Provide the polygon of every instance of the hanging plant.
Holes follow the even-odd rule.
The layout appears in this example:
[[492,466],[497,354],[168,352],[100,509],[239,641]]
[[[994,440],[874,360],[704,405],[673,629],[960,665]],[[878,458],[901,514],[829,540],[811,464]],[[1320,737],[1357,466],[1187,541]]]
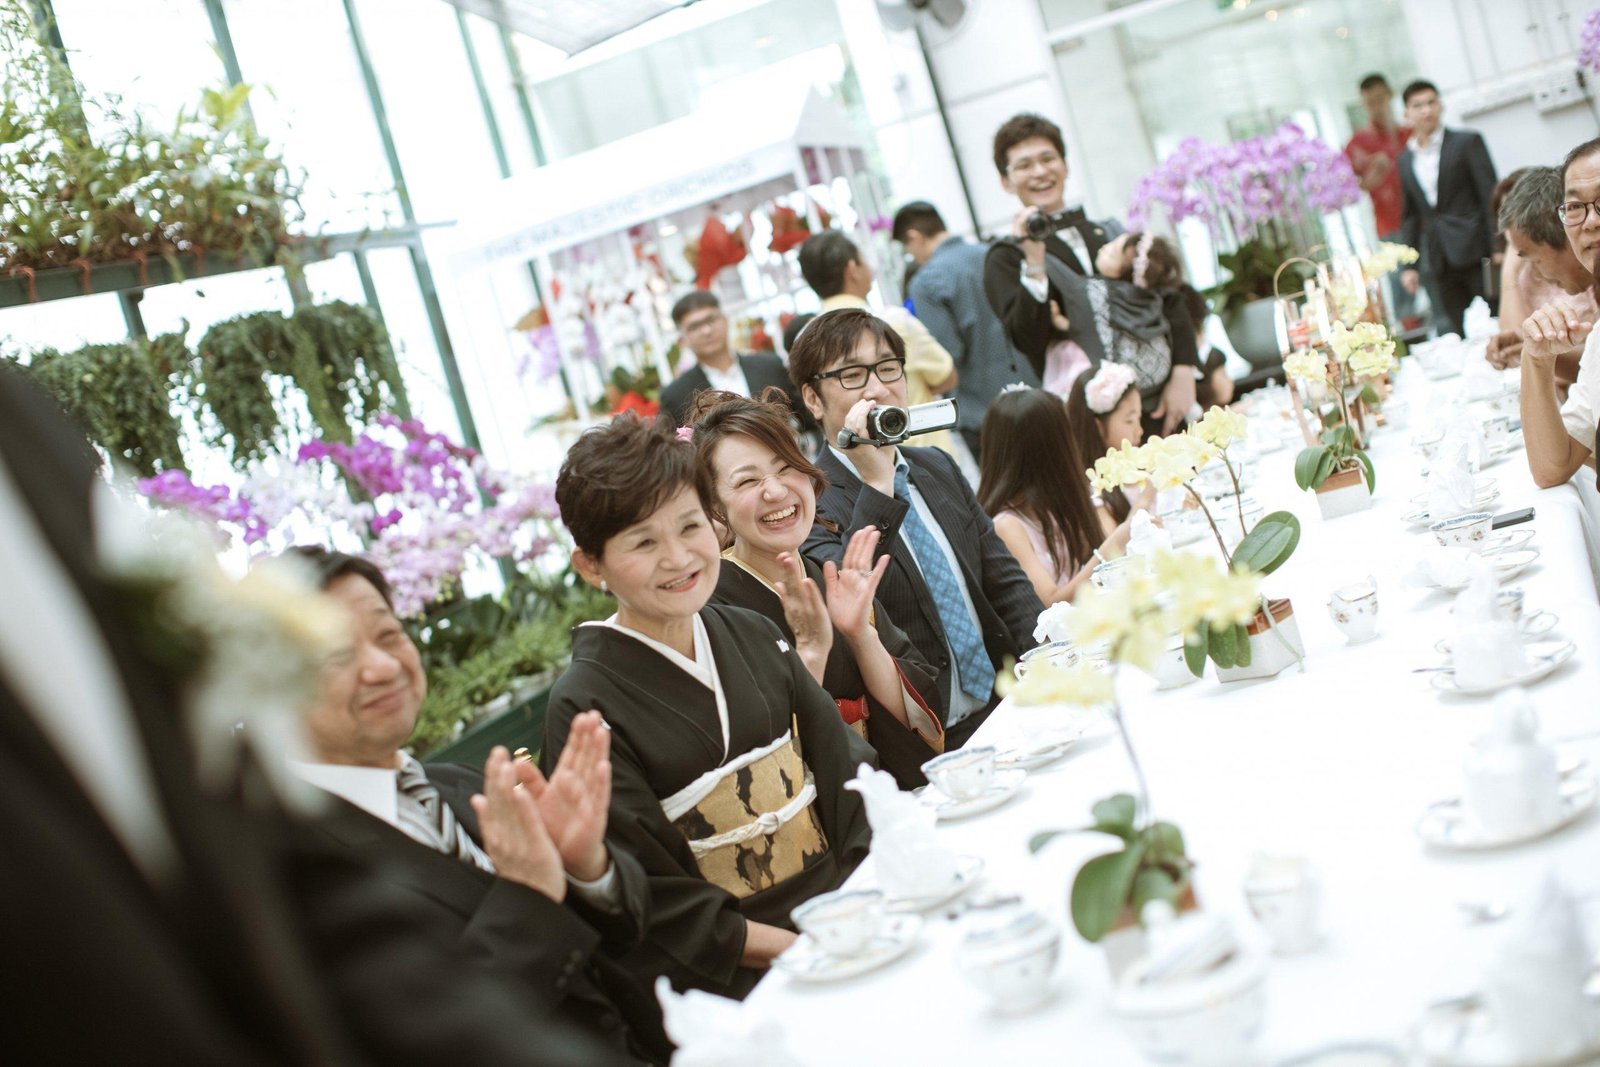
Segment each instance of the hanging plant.
[[275,394],[287,379],[302,393],[319,437],[348,444],[353,438],[352,419],[363,425],[385,410],[406,411],[405,391],[386,331],[370,309],[340,301],[301,309],[289,316],[276,312],[258,312],[217,323],[202,337],[191,370],[193,393],[202,398],[217,420],[213,443],[227,446],[236,467],[270,452],[285,452],[288,443],[285,415]]
[[147,342],[89,345],[66,353],[49,348],[35,353],[23,368],[79,422],[93,442],[147,478],[163,471],[187,470],[180,444],[182,430],[174,415],[172,394],[178,369],[188,360],[181,333],[164,335]]

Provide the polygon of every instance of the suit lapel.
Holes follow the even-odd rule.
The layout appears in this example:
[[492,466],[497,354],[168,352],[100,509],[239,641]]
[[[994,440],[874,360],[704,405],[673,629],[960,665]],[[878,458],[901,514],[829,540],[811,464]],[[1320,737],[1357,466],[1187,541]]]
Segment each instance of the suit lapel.
[[431,898],[465,918],[473,916],[495,876],[453,857],[434,850],[343,799],[331,797],[332,805],[319,824],[324,831],[345,847],[389,862],[391,871],[398,867],[408,872],[408,882],[414,890]]

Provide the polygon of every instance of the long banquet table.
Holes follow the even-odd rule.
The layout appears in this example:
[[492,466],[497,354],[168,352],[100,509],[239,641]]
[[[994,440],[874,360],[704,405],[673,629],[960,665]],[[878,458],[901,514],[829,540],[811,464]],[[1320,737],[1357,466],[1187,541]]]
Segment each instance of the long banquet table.
[[[1450,854],[1426,850],[1413,826],[1428,803],[1460,794],[1463,751],[1490,720],[1492,700],[1444,696],[1412,668],[1444,662],[1433,645],[1451,632],[1448,594],[1404,587],[1401,579],[1432,536],[1400,521],[1426,483],[1409,438],[1429,416],[1463,400],[1466,376],[1430,382],[1408,364],[1396,388],[1411,408],[1409,427],[1379,429],[1372,446],[1379,485],[1373,509],[1328,522],[1292,481],[1293,445],[1263,456],[1251,494],[1269,510],[1290,509],[1302,519],[1303,537],[1294,557],[1263,586],[1272,596],[1291,596],[1307,653],[1304,672],[1291,667],[1274,679],[1220,684],[1213,674],[1183,688],[1159,692],[1139,673],[1124,670],[1120,688],[1129,728],[1146,770],[1156,816],[1178,823],[1186,837],[1201,906],[1249,924],[1241,884],[1257,852],[1305,856],[1322,878],[1324,944],[1311,954],[1274,958],[1269,975],[1267,1024],[1256,1049],[1264,1065],[1331,1044],[1368,1039],[1400,1045],[1428,1003],[1472,991],[1513,921],[1468,926],[1460,902],[1526,900],[1551,871],[1578,893],[1600,892],[1600,818],[1591,816],[1543,840],[1500,851]],[[958,971],[954,957],[962,926],[936,909],[928,915],[919,943],[907,956],[876,972],[833,984],[801,984],[775,971],[751,995],[744,1010],[780,1024],[790,1051],[804,1064],[1081,1064],[1107,1067],[1144,1062],[1110,1011],[1112,987],[1102,950],[1078,937],[1065,910],[1070,880],[1085,859],[1109,849],[1110,839],[1089,833],[1060,837],[1035,857],[1026,844],[1039,829],[1084,825],[1093,801],[1134,785],[1120,744],[1093,745],[1031,775],[1018,796],[994,812],[939,826],[940,839],[954,851],[983,857],[985,890],[1013,893],[1051,917],[1063,931],[1056,997],[1048,1006],[1019,1017],[997,1016]],[[1519,449],[1481,473],[1498,481],[1497,513],[1533,505],[1540,560],[1508,585],[1525,589],[1527,609],[1557,613],[1556,636],[1576,642],[1577,656],[1527,692],[1561,751],[1600,765],[1600,605],[1577,487],[1536,488]],[[1332,589],[1372,574],[1380,587],[1379,637],[1348,646],[1324,608]],[[1029,711],[1002,704],[972,743],[1005,739]],[[851,884],[872,885],[870,858]]]

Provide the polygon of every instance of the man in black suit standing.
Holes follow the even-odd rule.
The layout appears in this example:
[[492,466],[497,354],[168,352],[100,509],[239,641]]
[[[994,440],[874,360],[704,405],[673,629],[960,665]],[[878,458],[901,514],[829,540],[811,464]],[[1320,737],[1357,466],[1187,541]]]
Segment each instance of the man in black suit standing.
[[550,1006],[620,1051],[660,1064],[671,1057],[652,995],[600,950],[625,951],[639,942],[648,924],[648,893],[642,868],[629,855],[608,849],[605,838],[610,791],[609,735],[596,712],[579,716],[549,782],[530,761],[513,761],[498,747],[482,772],[459,764],[424,766],[400,748],[414,728],[427,687],[419,653],[394,614],[389,584],[376,566],[361,558],[315,548],[297,548],[291,553],[311,562],[321,588],[350,614],[350,641],[325,668],[307,726],[318,762],[292,764],[299,776],[331,794],[332,804],[319,825],[335,841],[385,863],[384,873],[454,932],[465,954],[515,983],[533,1003]]
[[1475,296],[1488,297],[1484,263],[1492,254],[1497,225],[1493,211],[1493,191],[1498,179],[1483,137],[1474,131],[1443,128],[1443,108],[1436,85],[1420,80],[1408,84],[1402,94],[1406,123],[1414,130],[1410,141],[1397,160],[1402,192],[1402,221],[1399,240],[1421,251],[1420,269],[1409,269],[1402,274],[1402,285],[1413,294],[1424,282],[1434,309],[1436,332],[1464,335],[1463,314]]
[[0,897],[6,928],[6,1059],[20,1063],[441,1063],[612,1064],[624,1059],[509,991],[444,947],[430,920],[348,854],[329,848],[272,800],[245,733],[237,770],[226,782],[202,781],[188,724],[184,671],[197,665],[192,657],[156,656],[146,641],[156,629],[153,612],[107,581],[91,508],[98,464],[80,431],[14,367],[0,360],[0,668],[0,804],[7,813]]
[[774,354],[734,354],[731,344],[728,321],[716,296],[706,290],[694,290],[679,299],[671,313],[674,324],[680,332],[683,345],[695,355],[696,364],[662,388],[661,407],[679,426],[686,422],[695,395],[706,389],[728,392],[757,399],[768,386],[777,386],[786,394],[798,428],[801,432],[815,431],[815,421],[806,409],[782,360]]
[[[789,359],[806,404],[824,428],[828,445],[816,460],[831,484],[816,504],[817,524],[801,551],[816,560],[842,563],[844,545],[855,532],[870,526],[879,530],[878,552],[892,556],[877,591],[884,608],[938,670],[948,749],[961,746],[999,702],[993,688],[997,672],[1036,643],[1033,634],[1042,606],[1031,583],[997,534],[953,460],[940,449],[875,445],[867,441],[867,414],[878,406],[906,406],[904,341],[885,322],[863,309],[840,309],[818,315],[797,338]],[[841,430],[849,447],[840,447]]]

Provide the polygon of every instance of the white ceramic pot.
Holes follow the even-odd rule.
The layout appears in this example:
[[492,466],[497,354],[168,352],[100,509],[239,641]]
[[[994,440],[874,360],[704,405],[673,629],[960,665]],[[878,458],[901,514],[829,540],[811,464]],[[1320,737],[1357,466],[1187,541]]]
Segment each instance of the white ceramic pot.
[[1130,967],[1113,998],[1112,1009],[1140,1052],[1150,1060],[1201,1067],[1233,1067],[1254,1061],[1251,1049],[1265,1021],[1267,953],[1257,946],[1243,946],[1222,965],[1201,975],[1147,984],[1140,979],[1149,962],[1143,959]]
[[1372,505],[1372,497],[1362,471],[1358,470],[1336,471],[1315,493],[1317,503],[1323,519],[1327,520],[1369,509]]
[[1305,656],[1304,645],[1289,600],[1273,601],[1275,627],[1266,626],[1263,614],[1250,627],[1253,632],[1259,625],[1260,631],[1250,633],[1251,665],[1229,668],[1216,668],[1219,681],[1226,682],[1272,677]]

